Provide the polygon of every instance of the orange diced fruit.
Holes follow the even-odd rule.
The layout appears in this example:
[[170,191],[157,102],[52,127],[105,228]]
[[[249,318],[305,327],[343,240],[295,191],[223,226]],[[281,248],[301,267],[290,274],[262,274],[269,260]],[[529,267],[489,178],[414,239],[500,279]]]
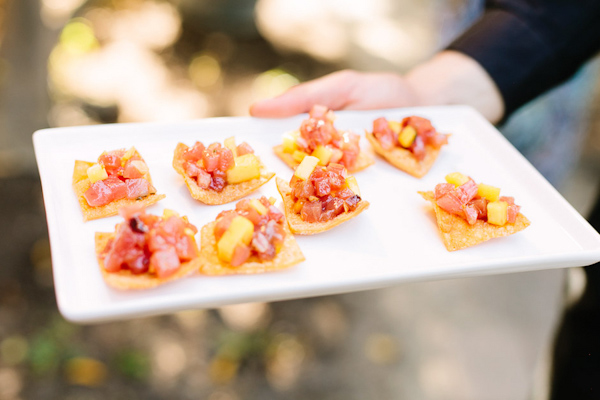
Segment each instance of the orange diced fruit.
[[93,165],[87,169],[87,176],[91,183],[102,180],[103,180],[109,177],[105,169],[104,165],[98,163]]
[[447,183],[454,184],[455,186],[459,186],[467,182],[470,178],[467,176],[459,172],[454,172],[447,175],[446,175],[445,179]]
[[309,155],[305,152],[299,150],[295,150],[292,154],[292,157],[296,162],[301,163],[306,156],[308,156]]
[[231,262],[235,248],[239,244],[250,245],[254,231],[254,224],[247,218],[240,216],[236,216],[231,222],[231,224],[219,240],[217,244],[217,251],[219,259],[220,259],[226,262]]
[[500,196],[500,188],[495,187],[487,184],[480,183],[478,186],[478,194],[479,196],[488,200],[492,202],[494,202],[498,200]]
[[129,148],[121,158],[121,163],[123,167],[127,161],[134,155],[136,151],[135,147],[131,146],[133,147]]
[[272,197],[268,197],[270,198],[268,199],[272,206],[273,205],[275,204],[277,200],[276,198],[271,196]]
[[319,158],[312,156],[307,155],[298,166],[295,171],[294,175],[300,179],[307,180],[316,167],[320,162]]
[[399,121],[390,120],[388,123],[389,128],[396,134],[398,135],[401,131],[401,125]]
[[401,146],[405,148],[409,148],[413,143],[416,137],[417,133],[415,129],[411,126],[405,126],[407,127],[403,128],[398,137],[398,140]]
[[293,131],[295,132],[286,132],[283,136],[283,150],[286,154],[287,153],[293,154],[296,149],[296,143],[297,131]]
[[92,162],[83,161],[79,160],[76,160],[75,162],[73,174],[72,179],[72,183],[74,184],[81,181],[82,180],[88,178],[87,170],[92,166],[95,164]]
[[268,214],[268,209],[257,199],[251,199],[250,202],[250,206],[254,208],[260,215],[264,215]]
[[230,137],[224,140],[224,146],[230,150],[233,154],[234,157],[237,157],[237,148],[234,137]]
[[508,203],[503,201],[496,201],[488,203],[487,208],[487,215],[488,223],[500,226],[506,225],[507,221],[507,217]]
[[360,196],[360,192],[358,184],[355,177],[353,176],[348,176],[346,179],[346,183],[349,189],[353,191],[356,195]]
[[227,177],[227,182],[231,184],[235,184],[250,180],[255,179],[260,177],[260,163],[258,157],[251,153],[235,158],[235,165],[226,171]]
[[317,157],[319,160],[319,164],[323,166],[326,166],[329,162],[333,153],[331,149],[325,146],[321,145],[320,145],[315,148],[315,149],[312,154],[312,156]]

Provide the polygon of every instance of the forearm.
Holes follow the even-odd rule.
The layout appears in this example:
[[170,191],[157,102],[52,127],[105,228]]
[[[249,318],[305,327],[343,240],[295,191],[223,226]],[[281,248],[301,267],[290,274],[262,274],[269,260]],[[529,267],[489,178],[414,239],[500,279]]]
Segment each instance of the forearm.
[[500,93],[494,82],[484,69],[473,59],[461,53],[454,51],[443,51],[428,61],[415,67],[406,76],[408,84],[413,90],[416,96],[417,105],[440,105],[463,104],[469,105],[475,108],[486,118],[492,122],[498,122],[504,114],[504,104]]

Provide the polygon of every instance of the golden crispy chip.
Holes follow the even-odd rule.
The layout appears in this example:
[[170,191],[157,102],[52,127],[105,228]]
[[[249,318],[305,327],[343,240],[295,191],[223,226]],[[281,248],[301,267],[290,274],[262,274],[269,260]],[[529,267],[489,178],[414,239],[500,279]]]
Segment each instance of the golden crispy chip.
[[425,199],[431,202],[434,208],[438,227],[444,244],[448,251],[455,251],[481,243],[491,239],[511,235],[526,228],[531,223],[523,214],[519,213],[514,224],[507,223],[503,226],[499,226],[488,223],[482,220],[478,220],[474,225],[470,225],[465,219],[457,215],[448,212],[442,209],[436,204],[433,191],[426,192],[418,192]]
[[217,247],[217,241],[214,235],[214,229],[216,220],[202,227],[201,232],[201,250],[200,257],[201,261],[200,270],[200,274],[211,275],[252,274],[274,271],[288,268],[306,260],[293,236],[286,226],[286,234],[283,245],[279,252],[273,260],[267,261],[260,261],[256,256],[251,256],[248,261],[238,267],[234,267],[222,261],[218,258]]
[[277,187],[284,201],[284,209],[288,223],[292,232],[296,234],[305,235],[311,235],[323,232],[343,223],[344,222],[353,218],[369,207],[369,203],[362,199],[358,204],[357,208],[353,211],[347,212],[343,212],[333,219],[325,222],[305,222],[298,214],[293,211],[293,201],[291,197],[291,189],[287,182],[280,178],[276,178]]
[[[351,169],[347,169],[349,173],[354,173],[362,170],[374,164],[374,160],[371,156],[361,150],[355,165]],[[294,170],[300,164],[293,159],[292,154],[284,152],[283,149],[283,145],[278,145],[272,148],[276,155],[287,165]]]
[[[165,283],[185,277],[197,271],[200,265],[200,256],[190,261],[181,264],[181,268],[172,275],[166,278],[160,278],[155,275],[149,274],[133,274],[128,270],[122,270],[118,272],[107,272],[104,268],[103,260],[100,255],[106,246],[109,240],[115,236],[116,233],[96,232],[95,237],[95,249],[101,272],[106,283],[112,287],[123,290],[135,290],[152,288]],[[199,251],[195,240],[193,240],[197,251]]]
[[[151,194],[140,199],[129,199],[125,198],[114,201],[102,206],[98,206],[94,207],[89,205],[85,199],[84,194],[89,188],[91,184],[88,177],[81,179],[82,175],[81,170],[85,164],[95,164],[83,161],[76,160],[74,170],[72,184],[74,190],[80,205],[83,215],[84,222],[92,220],[117,215],[120,208],[135,204],[139,204],[147,207],[157,202],[166,197],[164,194]],[[151,184],[153,183],[149,172],[144,177]],[[136,150],[134,154],[141,158],[140,154]]]
[[236,184],[227,184],[221,192],[217,192],[213,190],[200,188],[195,180],[189,177],[185,172],[183,165],[182,154],[189,147],[182,143],[178,143],[174,153],[173,164],[174,169],[182,176],[193,198],[205,204],[212,205],[216,205],[225,204],[240,199],[253,192],[266,183],[276,174],[268,171],[261,161],[260,168],[261,177]]
[[397,146],[389,150],[384,150],[378,141],[371,132],[366,132],[366,137],[373,147],[376,153],[383,157],[385,159],[391,164],[401,170],[406,172],[415,177],[420,178],[427,174],[427,173],[433,165],[439,154],[440,150],[428,145],[425,146],[426,152],[424,159],[420,161],[416,159],[412,152],[406,149],[398,147]]

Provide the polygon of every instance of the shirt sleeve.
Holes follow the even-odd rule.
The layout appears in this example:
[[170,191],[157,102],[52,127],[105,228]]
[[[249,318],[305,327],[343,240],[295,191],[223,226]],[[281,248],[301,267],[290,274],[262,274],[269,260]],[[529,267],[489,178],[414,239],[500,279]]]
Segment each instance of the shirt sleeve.
[[486,2],[486,9],[483,15],[475,24],[449,45],[448,49],[459,51],[473,58],[486,70],[498,87],[505,103],[505,116],[552,87],[564,81],[574,74],[580,66],[600,49],[600,0],[497,0]]

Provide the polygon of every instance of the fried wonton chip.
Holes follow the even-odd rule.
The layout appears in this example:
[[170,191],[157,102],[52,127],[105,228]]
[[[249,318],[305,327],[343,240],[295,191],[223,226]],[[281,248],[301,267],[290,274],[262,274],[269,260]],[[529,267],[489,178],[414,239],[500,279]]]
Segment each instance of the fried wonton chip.
[[[348,172],[353,173],[363,170],[370,166],[374,164],[374,160],[371,156],[364,152],[360,150],[356,164],[351,168],[347,168]],[[276,155],[287,165],[294,170],[300,164],[293,158],[292,154],[283,151],[283,145],[278,145],[272,148]]]
[[291,195],[291,189],[287,182],[280,178],[276,179],[277,188],[283,199],[284,205],[284,209],[289,226],[291,230],[294,234],[307,235],[317,234],[328,230],[353,218],[369,207],[369,202],[362,200],[359,202],[357,207],[354,211],[344,212],[329,221],[321,222],[307,222],[302,220],[301,216],[293,211],[294,204]]
[[[90,188],[91,183],[87,177],[87,168],[95,164],[91,162],[76,160],[72,180],[72,184],[83,214],[84,223],[86,221],[117,215],[120,208],[133,205],[142,205],[146,207],[156,203],[167,196],[163,194],[150,194],[140,199],[129,199],[125,198],[114,201],[103,206],[90,206],[83,195]],[[151,184],[153,183],[149,172],[143,177]],[[141,158],[140,154],[136,150],[134,154]]]
[[[103,260],[100,255],[106,246],[109,240],[115,236],[116,233],[96,232],[95,237],[95,249],[101,272],[105,281],[108,285],[117,289],[126,290],[132,290],[147,289],[155,287],[171,281],[183,278],[196,272],[200,265],[200,257],[181,264],[179,270],[166,278],[160,278],[155,275],[146,273],[142,274],[134,274],[127,270],[122,270],[118,272],[107,272],[104,268]],[[197,250],[197,245],[194,241]]]
[[261,162],[260,167],[260,178],[254,179],[236,184],[227,184],[220,193],[213,190],[200,188],[195,180],[189,177],[184,171],[182,155],[189,147],[182,143],[178,143],[174,153],[173,164],[174,169],[182,176],[193,198],[205,204],[212,205],[216,205],[225,204],[240,199],[253,192],[266,183],[275,175],[275,173],[267,171],[265,166]]
[[428,145],[425,146],[426,150],[426,154],[423,160],[418,161],[411,151],[397,146],[389,150],[383,149],[379,142],[371,132],[366,132],[366,137],[373,147],[376,153],[385,159],[391,164],[397,168],[415,177],[420,178],[427,174],[427,173],[433,165],[439,154],[440,150]]
[[217,221],[214,221],[201,228],[200,273],[206,275],[257,274],[285,269],[306,260],[294,237],[286,226],[286,235],[282,247],[273,260],[266,261],[262,261],[255,256],[251,256],[245,263],[237,267],[234,267],[227,263],[219,259],[217,251],[217,241],[213,231]]
[[477,220],[475,224],[471,225],[463,218],[457,215],[448,212],[442,209],[436,204],[434,194],[431,190],[426,192],[419,192],[425,200],[430,201],[434,208],[438,227],[444,244],[448,251],[455,251],[481,243],[491,239],[511,235],[528,227],[531,223],[523,214],[519,213],[514,224],[507,223],[503,226],[494,225],[482,220]]

